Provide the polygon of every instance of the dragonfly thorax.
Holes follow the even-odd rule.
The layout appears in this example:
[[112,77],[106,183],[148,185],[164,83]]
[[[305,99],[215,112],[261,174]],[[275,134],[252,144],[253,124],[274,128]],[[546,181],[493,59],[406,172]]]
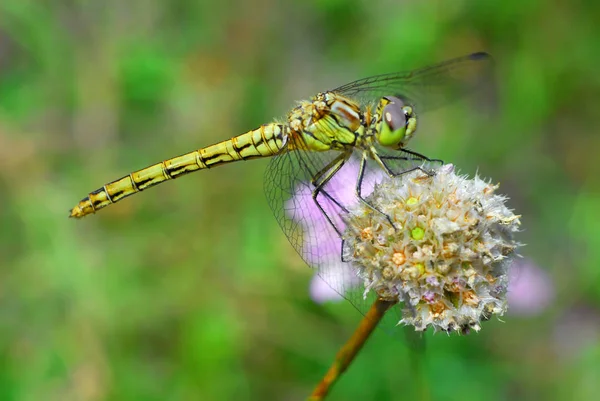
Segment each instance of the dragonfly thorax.
[[347,98],[331,93],[322,94],[326,108],[330,114],[334,117],[339,125],[353,132],[358,131],[363,122],[363,118],[359,104]]
[[341,150],[356,145],[358,137],[364,134],[363,114],[359,104],[348,98],[329,92],[317,94],[312,100],[303,102],[291,112],[288,118],[290,130],[301,136],[306,146],[310,150],[320,151],[331,150]]

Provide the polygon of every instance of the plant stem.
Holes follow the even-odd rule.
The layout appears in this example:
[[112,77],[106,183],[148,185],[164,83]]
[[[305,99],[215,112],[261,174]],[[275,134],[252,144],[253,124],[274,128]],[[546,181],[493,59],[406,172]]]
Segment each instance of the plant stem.
[[324,399],[333,385],[346,370],[352,362],[388,309],[393,306],[396,302],[377,299],[371,307],[360,323],[358,327],[351,337],[339,351],[333,363],[325,375],[315,388],[312,394],[306,401],[318,401]]
[[429,385],[426,374],[426,361],[425,357],[426,351],[426,341],[425,334],[415,332],[413,327],[408,326],[404,328],[407,345],[409,350],[410,360],[410,371],[415,375],[415,381],[414,381],[417,392],[418,400],[423,401],[427,401],[431,400],[431,397]]

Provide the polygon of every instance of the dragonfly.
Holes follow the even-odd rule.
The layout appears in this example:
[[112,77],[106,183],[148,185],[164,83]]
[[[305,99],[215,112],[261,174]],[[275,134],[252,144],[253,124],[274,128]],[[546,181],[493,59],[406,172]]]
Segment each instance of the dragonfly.
[[265,192],[272,210],[283,231],[300,256],[332,287],[362,311],[369,307],[360,291],[350,296],[356,283],[352,284],[351,269],[341,261],[339,243],[345,226],[341,217],[352,202],[366,202],[369,172],[374,171],[380,175],[394,177],[422,167],[423,163],[436,161],[407,148],[407,144],[415,135],[421,113],[438,108],[480,90],[489,81],[493,63],[489,53],[477,52],[415,70],[379,75],[358,80],[328,91],[321,92],[294,107],[284,120],[269,123],[227,140],[157,163],[114,180],[91,192],[70,210],[70,217],[79,218],[92,214],[131,195],[189,173],[243,160],[271,158],[264,177]]

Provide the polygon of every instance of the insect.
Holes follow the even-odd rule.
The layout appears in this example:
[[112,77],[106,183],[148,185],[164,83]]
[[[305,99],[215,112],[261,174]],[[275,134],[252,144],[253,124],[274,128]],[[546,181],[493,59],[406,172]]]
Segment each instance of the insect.
[[[319,93],[291,110],[284,121],[269,123],[235,137],[155,164],[124,176],[91,192],[70,210],[70,217],[80,218],[98,211],[129,196],[166,181],[197,171],[237,161],[259,158],[271,158],[264,181],[266,195],[277,220],[291,243],[308,264],[317,268],[321,277],[333,287],[340,287],[339,275],[333,275],[333,266],[340,263],[340,248],[336,245],[330,247],[323,245],[333,237],[339,238],[344,228],[340,216],[350,202],[364,201],[366,166],[373,166],[383,175],[394,176],[413,170],[431,159],[406,148],[407,144],[417,131],[417,122],[422,112],[437,108],[465,95],[477,91],[488,81],[491,72],[492,60],[488,53],[478,52],[412,71],[380,75],[358,80],[328,91]],[[349,193],[351,201],[339,195],[340,189]],[[343,173],[344,169],[352,169],[352,174]]]

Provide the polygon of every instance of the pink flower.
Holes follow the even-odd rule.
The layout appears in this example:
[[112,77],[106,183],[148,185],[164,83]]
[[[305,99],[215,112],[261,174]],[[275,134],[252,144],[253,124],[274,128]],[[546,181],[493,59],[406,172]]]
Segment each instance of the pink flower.
[[333,288],[317,275],[314,275],[310,283],[309,289],[309,293],[312,300],[316,303],[321,304],[330,301],[339,301],[343,299],[342,295],[339,294],[344,288],[337,290]]
[[536,315],[541,313],[550,305],[554,298],[554,286],[548,274],[530,260],[526,259],[520,259],[515,261],[511,267],[508,290],[509,313],[517,315],[528,316]]

